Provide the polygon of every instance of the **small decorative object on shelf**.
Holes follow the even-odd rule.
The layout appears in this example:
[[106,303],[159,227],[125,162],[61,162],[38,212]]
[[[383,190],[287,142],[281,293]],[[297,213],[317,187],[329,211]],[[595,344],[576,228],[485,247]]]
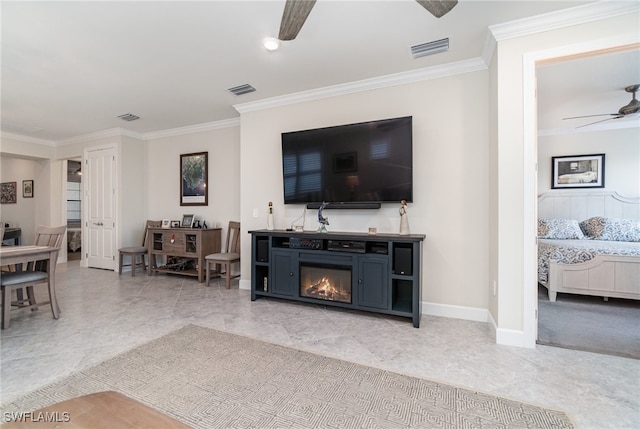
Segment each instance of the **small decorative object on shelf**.
[[327,228],[325,227],[330,224],[329,223],[328,218],[324,217],[322,213],[323,209],[327,206],[327,202],[323,202],[319,208],[318,211],[318,221],[320,225],[317,230],[317,232],[324,233],[328,232]]
[[401,206],[399,210],[400,216],[400,225],[399,234],[402,235],[408,235],[410,234],[408,221],[407,208],[407,204],[406,200],[401,200]]
[[267,230],[273,230],[274,228],[273,208],[273,203],[269,201],[268,206],[267,225]]
[[202,228],[204,229],[208,229],[208,228],[207,224],[205,220],[203,220]]

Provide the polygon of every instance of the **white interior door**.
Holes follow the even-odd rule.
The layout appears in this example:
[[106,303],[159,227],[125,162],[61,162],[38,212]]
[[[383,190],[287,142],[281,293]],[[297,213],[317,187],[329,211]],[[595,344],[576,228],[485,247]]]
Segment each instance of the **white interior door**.
[[115,261],[116,243],[116,149],[112,147],[87,151],[85,156],[86,178],[85,186],[86,216],[85,225],[87,246],[85,250],[88,267],[114,270],[116,265]]

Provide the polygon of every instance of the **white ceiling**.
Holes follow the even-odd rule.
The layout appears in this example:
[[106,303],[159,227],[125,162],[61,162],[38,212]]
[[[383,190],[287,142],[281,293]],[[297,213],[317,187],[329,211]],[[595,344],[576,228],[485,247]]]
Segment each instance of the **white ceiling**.
[[[262,39],[277,34],[285,1],[216,1],[58,2],[2,1],[2,130],[52,142],[119,127],[143,134],[235,118],[239,115],[232,105],[481,57],[487,38],[489,26],[592,2],[588,1],[496,1],[462,0],[450,13],[437,20],[413,0],[379,1],[318,1],[295,41],[282,42],[279,51],[269,52],[262,47]],[[595,113],[604,108],[586,98],[590,93],[606,105],[606,111],[618,109],[631,98],[621,88],[638,82],[638,54],[622,59],[622,66],[607,60],[598,66],[598,74],[588,79],[586,75],[597,68],[591,64],[577,74],[568,63],[550,65],[540,70],[540,83],[549,87],[538,97],[545,106],[539,127],[556,128],[567,125],[557,123],[557,117]],[[408,46],[450,37],[450,51],[412,60]],[[258,91],[241,96],[232,95],[227,88],[248,83]],[[548,104],[556,109],[568,99],[579,103],[564,111],[552,111]],[[129,113],[142,117],[135,122],[124,122],[116,116]],[[561,79],[550,77],[554,68],[563,72]]]
[[[572,59],[557,63],[537,66],[538,98],[538,122],[540,130],[560,132],[589,124],[593,124],[581,129],[586,131],[607,126],[640,126],[640,115],[636,114],[613,120],[611,115],[562,120],[569,117],[618,113],[618,109],[632,101],[632,94],[624,91],[626,87],[640,83],[640,49],[636,48],[628,51],[605,53],[584,58]],[[606,123],[595,124],[595,122],[606,120]]]

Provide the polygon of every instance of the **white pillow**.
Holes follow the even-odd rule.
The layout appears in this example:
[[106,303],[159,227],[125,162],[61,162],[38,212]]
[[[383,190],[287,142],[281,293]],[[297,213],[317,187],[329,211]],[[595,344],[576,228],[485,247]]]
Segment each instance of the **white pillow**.
[[538,238],[559,239],[584,239],[585,237],[577,220],[556,218],[542,218],[538,220]]

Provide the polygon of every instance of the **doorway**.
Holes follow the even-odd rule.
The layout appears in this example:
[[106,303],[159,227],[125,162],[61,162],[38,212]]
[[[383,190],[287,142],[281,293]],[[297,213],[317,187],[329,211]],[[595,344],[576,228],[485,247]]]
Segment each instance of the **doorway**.
[[67,160],[67,167],[66,195],[67,243],[67,260],[70,261],[82,259],[82,186],[82,164],[80,160]]
[[[622,90],[627,86],[637,83],[640,50],[637,44],[623,46],[603,46],[599,49],[583,50],[583,46],[573,49],[558,49],[566,51],[561,55],[539,53],[530,55],[528,65],[535,70],[534,86],[538,97],[538,104],[535,111],[538,124],[537,138],[533,143],[537,166],[536,195],[551,190],[551,156],[621,152],[615,145],[620,145],[625,130],[634,127],[623,121],[612,121],[594,122],[614,117],[606,113],[615,111],[629,101]],[[624,326],[633,326],[640,310],[640,303],[629,300],[604,300],[600,297],[589,297],[567,294],[560,296],[557,303],[550,303],[545,288],[540,288],[536,283],[532,289],[527,288],[525,306],[531,305],[537,311],[535,343],[598,353],[640,358],[639,338],[637,329],[624,329]],[[630,197],[637,197],[640,193],[637,185],[629,187],[630,181],[616,180],[616,173],[622,167],[612,165],[614,157],[610,156],[608,168],[612,173],[607,177],[607,190],[618,192]],[[603,113],[603,115],[573,120],[562,120],[566,117],[586,115]],[[613,92],[613,96],[618,95],[613,88],[619,89],[621,98],[611,101],[602,95]],[[575,90],[568,96],[566,90]],[[541,109],[541,105],[553,107]],[[635,165],[640,165],[639,157]]]

